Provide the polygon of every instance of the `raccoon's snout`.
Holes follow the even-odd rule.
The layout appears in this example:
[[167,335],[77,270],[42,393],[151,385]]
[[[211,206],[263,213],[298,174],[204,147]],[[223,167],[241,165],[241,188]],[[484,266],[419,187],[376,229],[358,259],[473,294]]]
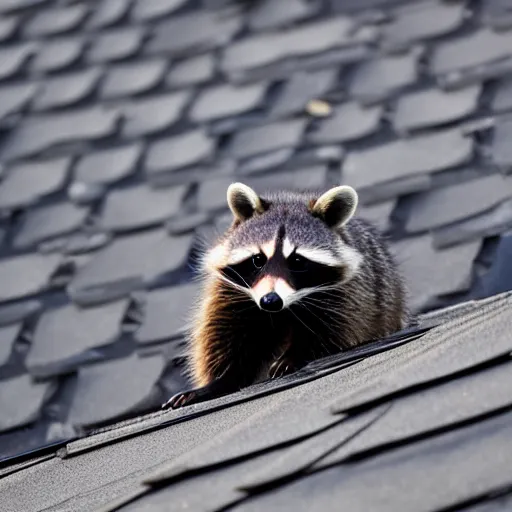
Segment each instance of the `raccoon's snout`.
[[262,297],[260,300],[260,306],[262,310],[270,312],[277,312],[283,310],[284,303],[280,296],[275,292],[270,292]]

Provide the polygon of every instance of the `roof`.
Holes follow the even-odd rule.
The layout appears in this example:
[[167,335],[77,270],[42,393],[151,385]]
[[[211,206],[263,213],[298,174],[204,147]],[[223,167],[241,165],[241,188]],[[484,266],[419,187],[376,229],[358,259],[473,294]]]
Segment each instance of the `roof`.
[[480,510],[469,505],[488,505],[490,510],[506,510],[512,488],[510,479],[512,404],[510,396],[512,304],[512,292],[478,302],[468,303],[422,317],[416,330],[310,364],[297,375],[263,383],[231,395],[183,409],[157,412],[102,429],[55,452],[5,468],[0,483],[3,511],[57,510],[62,511],[163,510],[213,511],[228,510],[337,510],[340,503],[354,511],[379,510]]
[[[375,443],[392,443],[394,409],[411,406],[412,417],[424,418],[422,386],[394,402],[396,395],[346,418],[344,401],[357,389],[365,401],[370,383],[384,396],[379,379],[399,378],[401,365],[415,367],[414,386],[425,372],[453,364],[432,392],[433,434],[381,456],[363,443],[352,453],[367,452],[364,464],[390,464],[389,482],[378,487],[381,502],[400,508],[398,498],[421,500],[429,511],[508,483],[493,479],[501,466],[474,462],[483,488],[471,484],[470,463],[454,462],[454,495],[439,493],[439,504],[411,492],[397,494],[399,482],[423,467],[434,479],[434,446],[445,455],[442,415],[459,413],[454,423],[482,413],[490,396],[503,399],[493,374],[487,363],[452,383],[452,375],[466,366],[465,357],[484,355],[488,344],[505,342],[506,312],[496,313],[488,304],[508,305],[509,296],[498,297],[472,314],[473,301],[511,290],[512,158],[508,143],[512,125],[512,12],[503,1],[295,0],[236,2],[215,0],[109,0],[62,2],[49,0],[0,0],[0,462],[8,475],[1,484],[21,511],[58,506],[71,499],[70,510],[79,510],[99,492],[98,503],[145,489],[150,467],[166,463],[206,465],[207,456],[228,459],[228,449],[251,447],[245,436],[254,432],[274,471],[298,467],[292,439],[312,443],[311,457],[328,448],[333,436],[344,440],[373,419],[385,432]],[[236,178],[258,189],[328,187],[341,182],[357,187],[361,201],[359,215],[376,223],[386,233],[407,280],[413,311],[432,314],[439,326],[425,334],[421,328],[382,343],[386,350],[349,353],[313,366],[315,379],[299,375],[179,412],[159,412],[160,404],[183,387],[183,333],[186,315],[198,292],[192,279],[199,249],[227,225],[225,189]],[[267,495],[277,499],[304,496],[303,507],[323,485],[327,497],[335,491],[327,486],[349,454],[335,450],[326,463],[334,466]],[[236,465],[215,474],[219,499],[243,498],[232,484],[261,489],[256,458],[246,457],[243,476]],[[467,439],[482,441],[480,461],[505,439],[486,436],[506,416],[498,414],[454,433],[454,461]],[[204,480],[187,480],[185,493],[199,496],[198,508],[209,502]],[[347,479],[373,489],[372,477],[360,460]],[[68,467],[76,480],[59,490],[40,481],[54,475],[60,486]],[[214,452],[202,442],[214,432],[225,432],[225,442]],[[340,499],[360,501],[362,495],[353,482],[348,490],[336,487]],[[470,409],[460,408],[466,393],[459,383],[478,386]],[[119,466],[95,478],[111,452]],[[179,487],[144,497],[152,507]],[[463,303],[455,322],[439,309]],[[16,482],[28,485],[34,485],[24,498]],[[429,429],[414,425],[404,438]],[[102,442],[124,436],[131,437],[105,447]],[[288,450],[268,450],[283,442]],[[396,382],[397,390],[414,383]]]

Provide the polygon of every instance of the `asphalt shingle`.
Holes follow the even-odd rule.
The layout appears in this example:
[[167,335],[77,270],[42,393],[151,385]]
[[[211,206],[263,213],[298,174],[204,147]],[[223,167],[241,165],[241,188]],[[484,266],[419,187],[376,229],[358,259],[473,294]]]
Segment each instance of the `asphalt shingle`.
[[349,91],[352,97],[366,101],[375,101],[387,96],[396,91],[412,84],[418,79],[418,61],[421,54],[421,48],[414,47],[402,54],[385,56],[364,62],[357,67],[350,82]]
[[417,174],[434,172],[459,165],[468,161],[472,155],[473,147],[472,139],[464,136],[459,129],[449,129],[430,134],[420,135],[406,139],[401,139],[382,145],[363,150],[350,152],[343,163],[342,172],[343,181],[356,187],[368,186]]
[[212,12],[203,10],[194,11],[165,20],[155,26],[147,51],[153,53],[164,53],[173,56],[182,56],[219,47],[229,42],[239,31],[242,25],[242,18],[236,15],[221,17]]
[[131,291],[156,283],[166,275],[178,269],[184,265],[191,249],[192,238],[189,234],[179,237],[170,237],[162,230],[155,230],[121,238],[115,240],[109,245],[97,252],[87,264],[80,269],[70,284],[68,290],[73,300],[80,304],[105,302],[113,297],[124,296]]
[[0,122],[10,115],[19,113],[20,111],[24,110],[34,97],[39,87],[35,84],[18,84],[13,86],[4,86],[0,88]]
[[136,0],[131,11],[131,16],[137,21],[145,21],[165,17],[186,4],[187,0]]
[[128,138],[133,138],[165,130],[169,128],[180,120],[183,111],[190,99],[190,91],[181,91],[171,94],[164,94],[152,96],[145,98],[131,101],[119,106],[119,111],[123,116],[124,121],[122,129],[122,134]]
[[33,45],[29,43],[22,44],[19,44],[0,49],[0,80],[6,79],[12,77],[22,70],[28,60],[34,53],[35,49]]
[[[422,231],[439,227],[443,225],[463,220],[492,208],[508,199],[512,199],[512,179],[503,177],[499,175],[493,175],[437,189],[415,196],[411,215],[406,224],[406,230],[411,233]],[[443,208],[438,207],[443,204]]]
[[286,58],[311,55],[339,47],[368,43],[374,41],[377,33],[369,27],[357,28],[351,19],[344,17],[336,17],[330,20],[306,24],[289,29],[262,35],[257,35],[236,41],[225,50],[222,65],[223,69],[228,73],[238,72],[250,68],[265,66]]
[[482,89],[479,84],[452,91],[444,91],[440,89],[432,88],[403,95],[398,99],[393,117],[393,125],[397,131],[404,131],[432,126],[453,121],[471,114],[478,108],[478,99]]
[[41,407],[54,389],[53,382],[37,383],[33,383],[28,375],[22,375],[1,382],[0,389],[0,431],[5,431],[16,427],[20,427],[31,423],[39,416]]
[[13,240],[13,246],[20,249],[29,248],[42,241],[67,234],[76,230],[85,223],[88,213],[88,209],[83,207],[78,207],[70,203],[62,202],[38,207],[31,209],[26,213],[16,234]]
[[20,333],[22,326],[21,324],[11,324],[13,325],[0,326],[0,367],[5,364],[8,360],[10,356],[13,346]]
[[98,3],[97,9],[94,9],[87,21],[87,27],[93,29],[106,28],[118,22],[127,14],[129,9],[131,6],[131,0],[103,0]]
[[73,305],[69,305],[46,311],[38,321],[33,337],[32,343],[26,361],[27,368],[31,375],[38,377],[46,377],[72,371],[83,363],[101,359],[101,354],[94,350],[115,341],[121,333],[121,322],[127,307],[127,301],[118,301],[103,306],[81,309]]
[[268,84],[262,83],[257,84],[242,86],[220,85],[214,86],[204,89],[191,108],[190,115],[191,120],[195,122],[204,122],[213,120],[218,118],[237,115],[254,109],[260,106],[263,100]]
[[106,149],[84,155],[77,164],[74,171],[74,179],[79,182],[88,183],[114,183],[123,179],[129,176],[135,172],[142,153],[142,146],[138,143],[133,143]]
[[177,136],[157,140],[151,144],[148,150],[146,161],[146,170],[149,175],[175,170],[187,166],[199,163],[210,158],[213,154],[215,146],[215,141],[207,136],[203,130],[199,129],[183,133]]
[[463,23],[465,14],[463,3],[448,3],[436,0],[428,0],[401,5],[391,11],[391,20],[382,26],[383,36],[387,44],[394,44],[407,42],[439,36],[454,31]]
[[84,4],[77,4],[58,8],[43,10],[38,12],[25,24],[23,32],[27,37],[34,37],[49,36],[70,31],[78,28],[85,18],[88,13],[88,7]]
[[141,26],[140,27],[126,28],[111,29],[110,31],[101,33],[94,39],[92,44],[87,53],[87,58],[94,63],[103,63],[112,61],[121,60],[134,55],[138,52],[142,45],[144,37],[144,32]]
[[182,87],[189,86],[209,81],[214,77],[216,69],[216,61],[212,54],[205,54],[181,60],[173,64],[166,78],[166,84],[171,87]]
[[249,19],[249,26],[255,31],[271,29],[291,25],[316,13],[320,7],[320,2],[316,1],[309,2],[304,0],[283,0],[280,2],[274,2],[271,0],[266,0],[257,4],[251,12]]
[[283,116],[292,114],[303,111],[309,101],[322,96],[335,86],[337,80],[338,70],[327,69],[314,72],[300,72],[293,74],[289,80],[285,83],[282,90],[276,99],[271,111],[271,115],[276,116]]
[[183,334],[184,330],[187,326],[191,308],[196,302],[198,295],[198,286],[194,284],[189,284],[156,290],[148,293],[144,300],[144,311],[143,320],[140,326],[134,334],[135,340],[141,344],[146,344],[175,338]]
[[28,156],[48,149],[55,145],[79,141],[86,141],[100,139],[114,133],[117,127],[118,117],[117,112],[108,112],[98,107],[93,107],[70,112],[26,118],[23,123],[12,132],[5,145],[1,157],[5,159],[11,159]]
[[65,156],[61,158],[48,160],[42,160],[32,163],[22,163],[16,164],[9,168],[0,186],[0,208],[11,209],[37,202],[38,199],[44,196],[61,190],[64,186],[70,170],[71,160]]
[[371,106],[365,107],[356,102],[348,102],[335,107],[332,115],[326,119],[319,122],[318,126],[315,127],[308,136],[309,141],[316,143],[328,143],[349,141],[361,138],[373,134],[378,128],[383,112],[382,106]]
[[90,68],[83,71],[73,72],[66,75],[62,74],[55,78],[46,79],[41,87],[41,91],[34,103],[35,110],[43,110],[71,106],[78,103],[93,93],[103,74],[102,70],[95,68]]
[[301,140],[306,124],[305,119],[293,119],[272,124],[268,124],[258,127],[241,130],[235,134],[229,148],[230,153],[237,159],[241,159],[287,147],[297,147]]
[[17,299],[40,292],[48,288],[50,283],[50,279],[57,269],[62,258],[58,255],[50,255],[28,254],[0,260],[0,301],[4,301]]
[[109,69],[102,84],[100,94],[103,99],[110,99],[137,94],[145,93],[156,87],[163,79],[167,67],[166,60],[148,60],[131,64],[121,64]]
[[111,191],[105,201],[99,217],[99,226],[104,229],[115,231],[123,231],[153,226],[162,222],[180,212],[187,186],[179,186],[170,188],[152,189],[144,184]]
[[34,58],[30,61],[30,69],[37,73],[42,73],[59,71],[78,62],[81,58],[85,50],[85,42],[84,38],[75,36],[53,38],[43,42]]
[[459,69],[472,67],[512,56],[512,30],[494,31],[488,28],[482,28],[479,30],[438,44],[432,57],[431,64],[432,73],[438,74],[445,73]]
[[125,414],[135,409],[141,405],[147,404],[153,387],[159,378],[164,366],[164,361],[162,357],[158,356],[139,358],[135,355],[126,358],[80,368],[78,375],[78,380],[73,400],[69,414],[70,421],[76,425],[89,425],[106,421]]
[[466,291],[470,288],[471,282],[473,262],[481,247],[481,241],[477,240],[439,251],[435,250],[432,241],[432,236],[428,234],[411,239],[403,240],[392,245],[392,249],[405,277],[410,297],[410,307],[415,311],[434,305],[438,296]]
[[497,118],[494,130],[491,151],[492,151],[491,155],[492,162],[498,166],[504,173],[512,173],[512,151],[510,147],[510,139],[512,135],[512,116],[504,116]]

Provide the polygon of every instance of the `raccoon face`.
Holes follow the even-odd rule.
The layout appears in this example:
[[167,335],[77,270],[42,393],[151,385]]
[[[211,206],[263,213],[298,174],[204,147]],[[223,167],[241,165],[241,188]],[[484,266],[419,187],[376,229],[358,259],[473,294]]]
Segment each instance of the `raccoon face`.
[[342,242],[341,229],[352,217],[357,205],[357,194],[351,187],[335,187],[319,197],[310,194],[280,193],[264,198],[259,197],[254,190],[237,182],[228,188],[228,204],[234,216],[234,222],[221,242],[206,254],[205,264],[206,270],[217,275],[227,284],[250,296],[261,309],[270,312],[278,312],[306,296],[319,291],[326,291],[347,281],[355,275],[362,261],[362,256],[353,248]]

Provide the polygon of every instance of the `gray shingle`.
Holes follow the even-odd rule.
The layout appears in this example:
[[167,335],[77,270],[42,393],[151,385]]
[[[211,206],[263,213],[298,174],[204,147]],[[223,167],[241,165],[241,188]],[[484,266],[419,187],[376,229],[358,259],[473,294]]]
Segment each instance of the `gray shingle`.
[[6,305],[0,307],[0,326],[6,326],[14,323],[21,322],[30,317],[38,313],[42,308],[42,303],[34,299],[21,301]]
[[22,375],[2,382],[0,389],[0,431],[4,431],[29,424],[38,418],[42,406],[54,389],[53,383],[49,382],[34,384],[28,375]]
[[118,65],[109,69],[101,88],[101,98],[108,99],[147,92],[157,86],[162,80],[166,70],[167,64],[164,59],[153,59],[135,63]]
[[106,230],[122,231],[146,227],[161,223],[176,214],[181,210],[183,198],[187,189],[186,186],[158,189],[151,189],[145,183],[127,188],[119,188],[110,192],[105,201],[99,219],[99,225]]
[[77,207],[70,203],[64,203],[54,203],[31,209],[25,215],[20,227],[13,240],[13,246],[17,248],[27,248],[32,246],[47,239],[63,235],[74,231],[84,224],[88,214],[88,208]]
[[272,116],[280,116],[292,114],[303,111],[310,100],[320,97],[335,86],[338,73],[338,69],[327,69],[313,72],[299,72],[292,75],[290,79],[286,82],[282,90],[276,99],[271,111]]
[[161,131],[170,127],[176,123],[181,117],[182,112],[189,101],[191,96],[191,91],[181,91],[171,94],[163,94],[142,99],[131,101],[119,107],[119,111],[123,114],[124,122],[122,130],[123,135],[130,138]]
[[40,292],[48,287],[52,274],[56,271],[60,263],[61,259],[59,255],[49,255],[29,254],[4,259],[0,260],[0,301],[17,299],[22,297]]
[[230,153],[237,159],[241,159],[279,149],[286,147],[297,147],[301,141],[306,125],[306,119],[293,119],[239,131],[234,135],[229,148]]
[[148,51],[154,53],[164,53],[174,56],[185,55],[199,50],[204,51],[222,46],[230,41],[240,29],[242,25],[242,18],[236,15],[229,15],[221,17],[205,10],[191,12],[181,15],[175,16],[156,25],[152,35],[152,39],[148,45]]
[[448,247],[455,244],[488,236],[493,236],[498,235],[508,229],[512,228],[512,200],[506,200],[493,208],[480,214],[442,227],[434,230],[432,234],[434,246],[438,248]]
[[171,87],[180,87],[192,85],[208,81],[214,77],[216,67],[216,63],[212,54],[205,54],[182,60],[173,64],[166,78],[166,84]]
[[92,204],[98,202],[106,193],[106,185],[99,183],[87,183],[74,181],[76,182],[71,183],[67,190],[67,194],[70,201],[76,205],[80,206]]
[[145,21],[164,17],[170,14],[186,4],[187,0],[136,0],[131,11],[131,16],[137,21]]
[[146,160],[146,171],[150,174],[172,171],[186,166],[195,164],[207,160],[212,156],[215,148],[215,141],[207,136],[202,130],[198,129],[171,137],[154,141],[149,147]]
[[472,155],[473,147],[473,140],[463,136],[459,129],[450,129],[429,134],[398,140],[364,150],[350,152],[343,164],[342,176],[343,181],[356,187],[368,186],[417,174],[434,172],[459,165],[469,160]]
[[108,27],[120,21],[127,13],[131,5],[131,0],[102,0],[93,11],[87,21],[87,28],[96,29]]
[[182,334],[187,326],[192,305],[196,303],[198,296],[198,285],[194,284],[189,284],[156,290],[148,293],[145,298],[144,313],[143,320],[140,326],[134,334],[134,338],[138,343],[145,344],[164,340],[174,338]]
[[127,307],[127,301],[118,301],[103,306],[82,309],[72,305],[68,305],[45,311],[38,321],[33,337],[32,343],[26,361],[27,368],[31,375],[38,377],[46,377],[74,370],[80,364],[101,358],[100,354],[94,350],[115,341],[121,333],[121,323]]
[[0,121],[10,115],[18,113],[26,107],[34,97],[39,87],[35,84],[26,83],[6,86],[0,87]]
[[265,66],[286,58],[306,56],[336,48],[370,42],[376,38],[376,32],[370,27],[356,28],[353,21],[345,17],[337,17],[332,19],[309,24],[268,34],[257,35],[240,40],[232,44],[225,50],[222,62],[223,69],[229,73],[235,72],[250,68]]
[[492,109],[495,111],[504,111],[512,109],[512,78],[505,79],[504,79],[499,82],[499,85],[495,95],[492,101]]
[[293,147],[285,147],[250,157],[242,162],[238,162],[237,171],[240,175],[244,175],[260,173],[280,166],[290,160],[295,150]]
[[256,108],[260,106],[264,98],[267,88],[267,84],[263,83],[256,84],[238,87],[226,84],[218,85],[207,88],[202,91],[192,107],[190,113],[190,118],[196,122],[203,122],[212,120],[218,118],[240,114]]
[[111,241],[112,235],[108,233],[77,233],[68,237],[64,248],[66,254],[74,255],[78,255],[94,251],[103,247]]
[[123,59],[135,55],[141,47],[144,37],[144,32],[142,27],[130,27],[126,28],[112,29],[110,31],[99,34],[93,41],[92,45],[89,49],[87,56],[91,62],[100,63]]
[[458,221],[464,220],[471,216],[484,212],[504,201],[512,198],[512,178],[505,178],[500,175],[491,175],[459,184],[443,187],[421,194],[414,198],[410,217],[407,222],[405,227],[408,232],[413,233],[438,227]]
[[89,68],[85,70],[66,74],[62,74],[57,77],[47,79],[42,83],[41,92],[37,97],[34,103],[35,110],[42,110],[70,106],[79,102],[93,93],[103,73],[102,70],[95,68]]
[[119,116],[117,112],[103,110],[98,106],[85,109],[70,111],[63,113],[26,118],[9,136],[3,148],[2,157],[6,159],[18,158],[40,152],[55,145],[78,141],[86,141],[98,139],[111,135],[115,132]]
[[423,235],[418,237],[401,240],[391,246],[396,258],[405,277],[408,290],[410,294],[410,306],[415,312],[436,303],[436,297],[444,295],[468,290],[471,284],[473,262],[479,251],[481,244],[480,240],[473,241],[450,248],[436,251],[433,246],[431,235]]
[[14,34],[17,30],[19,26],[21,19],[20,17],[12,16],[10,17],[5,17],[0,20],[0,41],[4,42],[12,38]]
[[113,183],[129,176],[134,173],[142,153],[142,146],[138,143],[134,143],[121,146],[113,147],[99,151],[86,154],[80,159],[75,168],[74,175],[75,180],[84,183]]
[[[244,183],[254,188],[260,193],[266,192],[282,188],[293,188],[301,190],[316,189],[324,187],[326,182],[327,174],[327,170],[325,166],[318,165],[318,166],[297,169],[292,171],[276,172],[259,176],[248,176],[243,179]],[[199,188],[198,199],[198,206],[203,211],[222,209],[227,208],[226,193],[228,186],[233,182],[233,178],[218,178],[220,179],[209,180],[202,183]]]
[[88,7],[84,4],[77,4],[63,7],[46,9],[38,12],[25,24],[23,31],[24,35],[31,37],[35,37],[48,36],[69,31],[77,28],[84,20],[88,12]]
[[0,366],[4,365],[8,360],[10,356],[13,346],[22,328],[22,324],[14,324],[0,327]]
[[255,8],[250,12],[249,21],[249,25],[254,31],[270,29],[290,25],[298,21],[308,18],[317,12],[321,5],[317,0],[310,2],[306,0],[281,0],[279,3],[271,0],[266,0],[256,4]]
[[69,172],[71,161],[68,157],[49,160],[42,160],[32,163],[22,163],[14,165],[9,169],[0,186],[0,208],[15,208],[36,202],[41,197],[61,190],[64,186]]
[[427,127],[452,121],[471,114],[478,108],[478,101],[481,91],[481,85],[477,84],[452,91],[445,91],[436,88],[432,88],[403,95],[398,99],[393,117],[393,124],[396,130],[401,131]]
[[31,62],[29,67],[36,72],[49,72],[58,71],[75,63],[82,57],[85,47],[84,39],[80,37],[65,37],[60,38],[55,38],[42,42],[37,54]]
[[465,14],[465,7],[463,3],[449,3],[437,0],[425,0],[427,1],[415,2],[409,5],[405,4],[394,9],[391,13],[391,20],[381,27],[386,44],[394,44],[439,36],[455,30],[463,23]]
[[357,209],[356,216],[370,222],[383,232],[387,231],[390,227],[390,216],[396,204],[396,200],[392,199],[384,202],[381,202],[371,206],[361,206]]
[[421,48],[417,47],[413,47],[403,54],[385,56],[364,62],[357,67],[350,82],[349,89],[351,96],[366,101],[373,101],[378,100],[398,90],[414,83],[418,77],[418,60],[421,54]]
[[80,368],[78,375],[78,381],[68,418],[71,423],[77,425],[88,425],[105,421],[127,413],[145,403],[150,396],[153,387],[159,378],[164,366],[164,359],[160,356],[147,357],[141,358],[133,355],[126,358]]
[[471,67],[512,56],[512,30],[504,31],[494,31],[488,28],[482,28],[478,30],[451,40],[439,43],[434,52],[431,61],[431,68],[433,73],[438,74],[445,73],[459,69]]
[[494,130],[491,151],[491,161],[500,168],[503,172],[510,173],[512,172],[512,151],[510,143],[512,132],[512,116],[497,117]]
[[35,52],[35,47],[29,43],[21,43],[16,45],[10,46],[0,49],[0,80],[12,77],[18,73],[24,66],[28,60]]
[[509,231],[502,236],[496,249],[496,255],[489,271],[483,278],[483,284],[484,292],[486,296],[494,295],[506,292],[512,289],[512,275],[510,267],[510,262],[512,255],[512,232]]
[[74,301],[80,304],[97,303],[108,300],[112,297],[120,297],[134,290],[157,282],[166,275],[183,266],[187,260],[193,239],[190,235],[175,237],[168,236],[164,230],[155,230],[116,239],[109,245],[97,252],[87,264],[79,270],[67,289]]
[[353,140],[372,134],[378,129],[383,112],[382,106],[371,106],[365,107],[356,102],[348,102],[335,107],[332,115],[328,118],[319,122],[315,129],[308,134],[308,138],[311,142],[318,143],[326,143],[341,142]]

